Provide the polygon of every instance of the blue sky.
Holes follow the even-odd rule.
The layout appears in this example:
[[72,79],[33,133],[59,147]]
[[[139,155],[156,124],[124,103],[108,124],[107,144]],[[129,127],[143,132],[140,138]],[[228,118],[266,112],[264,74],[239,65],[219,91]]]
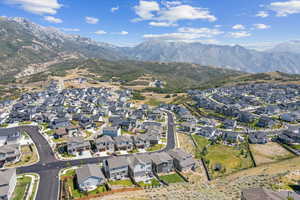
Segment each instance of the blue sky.
[[0,0],[0,16],[15,17],[24,17],[43,26],[52,26],[71,34],[78,34],[83,36],[90,37],[98,41],[111,43],[119,45],[133,45],[148,39],[154,39],[178,41],[198,41],[206,43],[229,44],[248,44],[261,46],[265,46],[282,41],[299,39],[300,33],[300,0],[182,0],[76,0]]

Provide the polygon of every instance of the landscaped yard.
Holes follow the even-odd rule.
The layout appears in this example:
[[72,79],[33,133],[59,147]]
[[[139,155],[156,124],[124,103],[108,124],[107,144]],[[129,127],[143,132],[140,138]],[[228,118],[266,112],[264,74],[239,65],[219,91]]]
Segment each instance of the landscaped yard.
[[170,184],[173,183],[181,182],[185,181],[176,173],[171,174],[162,176],[160,176],[160,179]]
[[12,196],[12,200],[23,200],[24,198],[24,197],[27,187],[29,187],[31,182],[31,178],[26,176],[22,176],[22,177],[17,179],[17,184]]
[[278,161],[284,159],[290,158],[294,156],[294,155],[278,144],[273,142],[270,142],[266,144],[250,144],[250,148],[253,156],[257,165]]
[[138,182],[138,184],[142,187],[153,187],[160,186],[160,184],[158,180],[154,178],[150,180],[152,182],[150,183],[146,183],[142,181],[143,182]]
[[74,180],[75,174],[75,170],[71,169],[73,170],[68,170],[65,174],[60,177],[65,180],[66,188],[71,192],[71,196],[76,199],[77,198],[85,197],[89,195],[93,195],[101,193],[107,191],[105,186],[103,185],[101,185],[94,190],[89,192],[85,193],[81,191],[80,191],[75,182],[75,178]]
[[228,174],[243,169],[252,167],[253,165],[251,158],[249,154],[245,148],[235,147],[219,144],[215,144],[217,145],[211,145],[208,147],[208,151],[206,155],[205,156],[210,173],[212,176],[214,178]]
[[157,144],[153,146],[152,146],[147,149],[148,152],[161,150],[161,149],[165,147],[165,144]]
[[6,167],[17,167],[25,165],[29,165],[34,163],[38,161],[38,154],[36,149],[34,145],[28,145],[24,146],[21,146],[21,157],[19,161],[17,163],[11,164],[6,165]]
[[115,185],[129,187],[135,186],[134,185],[130,179],[124,179],[126,180],[121,180],[109,181],[109,184],[111,185]]

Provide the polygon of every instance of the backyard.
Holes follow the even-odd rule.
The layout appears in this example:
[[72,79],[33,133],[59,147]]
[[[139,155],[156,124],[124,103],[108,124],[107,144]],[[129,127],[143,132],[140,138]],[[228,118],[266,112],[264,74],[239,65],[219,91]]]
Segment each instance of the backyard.
[[278,144],[278,143],[270,142],[266,144],[250,144],[250,148],[255,161],[257,165],[259,165],[267,163],[274,162],[285,159],[290,158],[292,158],[294,155]]
[[168,183],[169,184],[181,182],[185,181],[176,173],[174,173],[172,174],[164,175],[159,177],[160,179]]
[[249,168],[253,166],[253,163],[249,154],[245,148],[241,146],[234,147],[220,144],[215,144],[217,145],[211,145],[208,147],[208,151],[206,155],[205,156],[206,163],[208,167],[210,173],[213,178],[219,177],[228,174],[235,172],[239,170]]

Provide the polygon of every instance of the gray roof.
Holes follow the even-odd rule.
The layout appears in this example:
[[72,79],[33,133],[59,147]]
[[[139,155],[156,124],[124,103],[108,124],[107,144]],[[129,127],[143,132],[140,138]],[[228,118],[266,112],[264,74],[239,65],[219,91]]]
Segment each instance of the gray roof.
[[4,170],[0,170],[0,196],[4,196],[8,194],[9,188],[9,183],[13,175],[16,174],[16,169],[8,169]]
[[128,166],[129,164],[126,158],[124,157],[113,157],[108,159],[107,160],[108,167],[111,169],[114,168],[119,168]]
[[183,151],[182,149],[178,148],[176,149],[170,150],[168,153],[170,156],[179,160],[182,160],[192,157],[191,155]]
[[160,152],[162,153],[157,153],[151,154],[151,158],[153,162],[153,163],[158,164],[162,164],[160,163],[166,162],[172,160],[173,160],[171,156],[170,158],[170,155],[165,152]]
[[268,190],[261,188],[254,188],[250,189],[247,189],[242,191],[242,194],[245,200],[285,200],[279,194],[270,190]]
[[92,177],[96,177],[101,179],[105,179],[105,178],[100,168],[100,166],[94,164],[92,165],[84,165],[84,166],[77,169],[76,170],[77,179],[79,184],[85,181],[87,178]]

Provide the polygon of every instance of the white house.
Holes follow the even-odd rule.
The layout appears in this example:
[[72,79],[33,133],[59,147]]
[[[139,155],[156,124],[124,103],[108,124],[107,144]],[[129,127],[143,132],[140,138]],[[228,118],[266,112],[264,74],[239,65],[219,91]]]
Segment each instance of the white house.
[[121,136],[121,129],[118,127],[104,127],[102,131],[102,132],[103,135],[107,135],[113,137]]
[[99,186],[105,183],[105,178],[101,170],[100,166],[96,165],[86,165],[77,169],[76,168],[76,173],[78,185],[81,191],[90,191],[94,190]]
[[133,178],[134,178],[136,182],[145,181],[146,181],[152,178],[153,175],[152,170],[152,162],[151,158],[147,155],[136,155],[138,156],[130,157],[128,158],[129,164],[129,175]]

